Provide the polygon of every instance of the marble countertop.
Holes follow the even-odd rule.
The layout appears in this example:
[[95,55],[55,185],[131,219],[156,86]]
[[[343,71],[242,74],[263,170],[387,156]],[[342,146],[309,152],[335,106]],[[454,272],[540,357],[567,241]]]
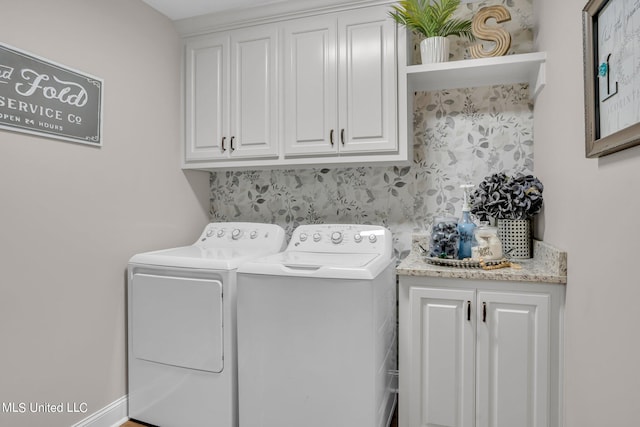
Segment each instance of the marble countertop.
[[465,268],[441,266],[428,263],[422,253],[420,247],[428,247],[428,235],[415,234],[412,240],[412,249],[410,255],[401,262],[396,269],[397,275],[412,276],[422,276],[505,281],[518,281],[566,284],[567,278],[567,254],[542,241],[534,240],[533,245],[534,257],[530,259],[512,260],[522,268],[517,269],[512,267],[489,270],[485,270],[478,268]]

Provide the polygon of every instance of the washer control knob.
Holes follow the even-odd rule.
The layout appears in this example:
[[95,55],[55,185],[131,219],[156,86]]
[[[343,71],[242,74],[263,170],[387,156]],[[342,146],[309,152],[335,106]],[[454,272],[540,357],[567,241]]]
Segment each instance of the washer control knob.
[[254,230],[250,234],[250,238],[253,239],[257,238],[258,234],[258,232]]
[[321,234],[316,232],[316,233],[313,234],[313,238],[314,242],[319,242],[321,239]]
[[361,234],[360,235],[359,233],[354,235],[354,240],[357,244],[358,243],[362,242],[363,238]]
[[224,236],[225,232],[224,229],[220,229],[217,233],[217,237],[221,237]]
[[301,233],[299,236],[299,240],[302,242],[304,242],[308,239],[308,235],[305,233]]
[[341,232],[337,231],[336,231],[331,234],[331,239],[332,243],[337,244],[341,243],[343,239],[343,235]]
[[214,229],[210,229],[208,230],[207,231],[206,236],[209,237],[211,237],[214,233]]
[[232,232],[232,238],[233,240],[237,240],[241,235],[242,233],[240,229],[234,229]]
[[368,239],[370,243],[374,243],[378,240],[377,239],[376,235],[372,234],[370,234]]

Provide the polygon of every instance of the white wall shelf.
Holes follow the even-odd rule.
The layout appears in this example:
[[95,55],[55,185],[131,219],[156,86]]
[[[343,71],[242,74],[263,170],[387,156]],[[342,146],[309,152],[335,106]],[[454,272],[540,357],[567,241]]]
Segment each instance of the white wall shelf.
[[531,99],[535,99],[545,85],[545,70],[546,52],[536,52],[535,53],[517,54],[498,57],[460,60],[434,64],[414,65],[406,66],[405,70],[409,92],[488,86],[489,85],[506,84],[529,83]]

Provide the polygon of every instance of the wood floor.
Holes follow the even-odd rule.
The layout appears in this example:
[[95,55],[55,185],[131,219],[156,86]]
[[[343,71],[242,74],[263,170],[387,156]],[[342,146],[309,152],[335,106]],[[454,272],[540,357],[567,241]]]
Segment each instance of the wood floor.
[[[127,421],[127,422],[121,425],[120,427],[148,427],[143,424],[141,424],[131,421]],[[397,427],[397,411],[392,421],[390,427]]]

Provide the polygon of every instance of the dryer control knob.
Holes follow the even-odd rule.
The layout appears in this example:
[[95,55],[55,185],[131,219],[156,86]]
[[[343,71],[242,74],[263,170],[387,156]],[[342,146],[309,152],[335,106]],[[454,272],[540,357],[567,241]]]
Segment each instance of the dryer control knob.
[[241,235],[242,233],[240,229],[234,229],[232,232],[232,238],[233,240],[237,240]]
[[332,243],[337,244],[341,243],[343,239],[343,235],[341,232],[337,231],[336,231],[331,234],[331,239]]
[[214,233],[214,230],[213,229],[209,229],[206,234],[207,237],[211,237]]
[[250,233],[250,237],[251,239],[255,239],[258,235],[258,232],[254,230]]
[[222,237],[225,233],[224,229],[222,229],[217,232],[217,237]]
[[370,234],[369,237],[369,241],[370,243],[374,243],[378,240],[377,239],[376,235],[372,234]]
[[314,233],[313,238],[314,242],[319,242],[321,240],[321,236],[320,233]]
[[299,236],[299,240],[302,242],[306,241],[308,237],[309,236],[305,233],[301,233]]
[[358,233],[354,235],[354,240],[356,243],[360,243],[363,239],[362,235]]

